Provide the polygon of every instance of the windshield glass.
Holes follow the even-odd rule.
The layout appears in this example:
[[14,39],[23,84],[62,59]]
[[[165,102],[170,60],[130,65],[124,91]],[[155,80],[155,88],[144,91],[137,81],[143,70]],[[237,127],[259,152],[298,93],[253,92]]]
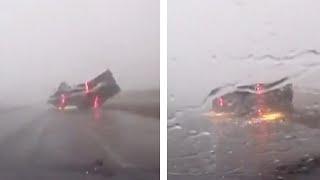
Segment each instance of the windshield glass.
[[318,10],[314,7],[320,3],[313,1],[260,1],[248,0],[206,1],[179,0],[168,2],[168,169],[169,179],[274,179],[318,179],[319,158],[320,126],[319,122],[320,84],[318,83],[320,46],[317,36],[320,26],[317,22]]

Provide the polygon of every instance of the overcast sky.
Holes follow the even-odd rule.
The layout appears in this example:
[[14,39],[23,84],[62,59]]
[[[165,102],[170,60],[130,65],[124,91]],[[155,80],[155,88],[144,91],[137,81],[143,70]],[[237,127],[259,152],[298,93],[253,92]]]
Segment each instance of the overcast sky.
[[159,2],[155,0],[39,0],[20,1],[11,0],[9,1],[0,1],[0,79],[1,83],[0,90],[1,95],[0,100],[17,99],[24,100],[37,99],[47,97],[61,81],[76,83],[92,78],[106,69],[110,68],[123,90],[159,88]]
[[[319,55],[304,52],[311,49],[320,51],[320,29],[319,12],[320,2],[315,0],[202,0],[168,0],[168,83],[169,95],[174,96],[169,103],[174,104],[188,103],[199,104],[211,89],[227,83],[240,82],[244,84],[251,83],[272,81],[298,72],[308,67],[318,72],[318,73],[311,73],[309,77],[303,80],[304,85],[320,87],[320,83],[315,83],[320,75],[318,69],[314,69],[316,64],[320,64]],[[270,59],[270,55],[280,60]],[[293,57],[291,60],[281,57]],[[301,82],[295,84],[300,86]],[[267,57],[262,59],[258,57]]]

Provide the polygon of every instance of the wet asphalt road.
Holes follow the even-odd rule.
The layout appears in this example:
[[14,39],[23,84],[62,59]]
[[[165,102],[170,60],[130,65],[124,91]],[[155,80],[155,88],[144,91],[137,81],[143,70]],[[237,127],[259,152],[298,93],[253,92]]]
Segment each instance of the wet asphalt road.
[[283,121],[277,121],[265,123],[247,125],[249,119],[243,118],[216,118],[205,116],[203,109],[196,109],[177,113],[175,117],[168,120],[168,179],[173,180],[189,180],[193,179],[204,180],[220,179],[229,180],[253,180],[260,179],[264,180],[281,179],[310,179],[315,180],[320,178],[320,116],[319,105],[320,99],[318,94],[314,94],[296,93],[294,104],[295,110],[287,120]]
[[81,112],[77,111],[64,112],[60,112],[40,106],[31,106],[33,107],[12,108],[2,109],[0,115],[0,179],[84,179],[88,180],[95,179],[120,179],[118,180],[135,179],[139,180],[148,179],[159,179],[159,120],[122,111],[110,110]]

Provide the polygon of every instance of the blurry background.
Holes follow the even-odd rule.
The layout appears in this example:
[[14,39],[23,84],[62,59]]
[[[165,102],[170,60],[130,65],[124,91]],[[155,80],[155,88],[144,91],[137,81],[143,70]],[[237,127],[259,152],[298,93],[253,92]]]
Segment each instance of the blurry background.
[[0,102],[6,104],[22,104],[43,101],[52,93],[62,80],[72,84],[79,83],[94,77],[109,67],[123,90],[138,90],[159,88],[159,6],[157,1],[141,0],[130,1],[124,0],[111,1],[93,0],[60,0],[56,1],[42,0],[18,1],[0,1],[0,83]]
[[270,0],[266,1],[258,0],[205,0],[201,1],[193,0],[176,0],[168,2],[168,109],[179,109],[191,105],[199,105],[212,89],[229,83],[240,84],[248,84],[260,82],[270,82],[286,76],[293,77],[295,89],[300,86],[304,89],[320,89],[318,81],[319,74],[320,40],[319,8],[320,2],[315,0]]

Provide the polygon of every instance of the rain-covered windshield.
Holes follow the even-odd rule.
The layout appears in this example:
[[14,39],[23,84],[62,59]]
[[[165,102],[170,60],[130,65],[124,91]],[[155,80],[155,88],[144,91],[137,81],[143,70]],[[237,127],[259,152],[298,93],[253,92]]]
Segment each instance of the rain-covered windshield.
[[319,141],[320,133],[320,119],[319,106],[320,100],[319,65],[320,45],[317,39],[320,26],[317,22],[318,12],[316,6],[320,4],[315,1],[279,1],[275,0],[267,1],[243,0],[209,1],[176,0],[168,3],[168,171],[169,180],[184,179],[277,179],[317,179],[319,175],[320,160]]

